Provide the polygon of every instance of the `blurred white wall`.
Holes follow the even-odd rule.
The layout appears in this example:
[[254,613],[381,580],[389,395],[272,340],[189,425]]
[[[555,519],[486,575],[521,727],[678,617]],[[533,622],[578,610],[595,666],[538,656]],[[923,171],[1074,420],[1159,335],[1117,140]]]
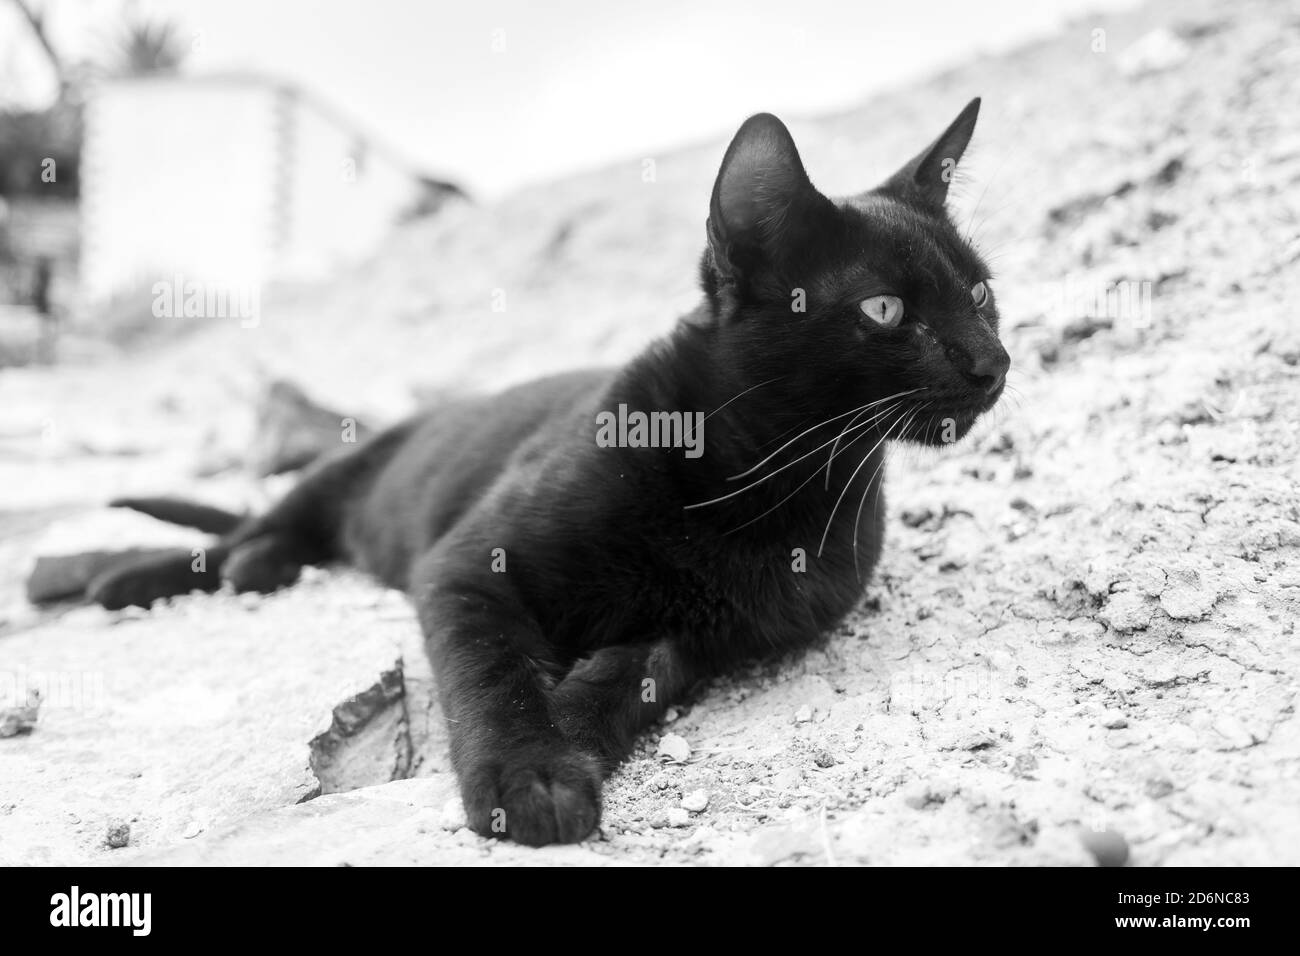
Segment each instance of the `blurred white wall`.
[[89,100],[82,170],[82,294],[90,303],[181,276],[187,281],[257,287],[274,278],[314,278],[367,253],[423,192],[418,177],[383,149],[298,90],[254,75],[191,79],[174,77],[109,81],[98,86]]

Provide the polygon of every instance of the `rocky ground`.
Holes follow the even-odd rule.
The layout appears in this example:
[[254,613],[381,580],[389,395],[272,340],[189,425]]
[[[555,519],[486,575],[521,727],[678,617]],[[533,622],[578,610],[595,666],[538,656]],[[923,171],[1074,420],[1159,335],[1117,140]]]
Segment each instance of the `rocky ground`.
[[1169,2],[1076,23],[1045,43],[968,65],[841,115],[791,123],[815,182],[835,193],[879,180],[978,93],[985,105],[957,211],[992,258],[1013,368],[1011,394],[969,442],[942,453],[897,448],[890,465],[890,542],[865,604],[820,650],[720,682],[674,714],[608,784],[602,833],[581,846],[533,851],[478,839],[462,828],[412,616],[403,599],[345,571],[322,571],[274,597],[192,596],[143,613],[27,606],[21,585],[34,556],[128,543],[194,542],[190,534],[96,507],[112,494],[186,490],[214,502],[257,508],[284,486],[242,469],[258,384],[280,375],[367,421],[386,421],[439,389],[489,389],[556,368],[627,357],[689,306],[709,187],[722,143],[645,158],[407,226],[377,260],[320,288],[278,290],[254,330],[222,319],[145,352],[0,374],[5,423],[0,451],[0,707],[22,704],[29,686],[44,692],[33,728],[0,739],[0,863],[428,863],[1085,864],[1126,855],[1133,865],[1300,863],[1300,743],[1295,708],[1300,662],[1300,514],[1297,507],[1300,302],[1300,17],[1291,3],[1258,1],[1231,5]]

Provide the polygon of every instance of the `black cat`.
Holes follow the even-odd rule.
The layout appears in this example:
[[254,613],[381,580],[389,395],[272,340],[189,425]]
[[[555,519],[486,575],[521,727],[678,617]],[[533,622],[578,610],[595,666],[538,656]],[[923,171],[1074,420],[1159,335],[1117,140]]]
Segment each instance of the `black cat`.
[[[91,584],[90,596],[111,609],[229,582],[237,590],[267,591],[294,582],[303,565],[345,560],[408,592],[418,611],[450,728],[451,752],[472,829],[534,845],[583,840],[599,822],[601,779],[628,753],[634,738],[694,685],[745,660],[806,647],[843,618],[859,599],[881,551],[884,442],[904,439],[934,445],[960,438],[1000,396],[1008,367],[986,265],[955,229],[944,207],[950,177],[972,134],[980,102],[975,99],[940,137],[878,189],[833,201],[812,187],[786,126],[766,113],[746,120],[727,150],[712,194],[701,273],[705,299],[674,331],[620,370],[574,372],[431,410],[319,464],[268,514],[236,523],[201,514],[205,528],[230,526],[198,573],[187,552],[114,569]],[[184,521],[184,507],[138,499],[122,504]]]

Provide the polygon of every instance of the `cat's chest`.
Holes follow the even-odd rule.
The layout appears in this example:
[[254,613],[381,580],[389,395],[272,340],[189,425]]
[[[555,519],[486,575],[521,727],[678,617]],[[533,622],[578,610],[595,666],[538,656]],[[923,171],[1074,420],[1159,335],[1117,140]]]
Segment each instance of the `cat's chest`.
[[713,658],[734,659],[787,651],[805,646],[839,623],[861,598],[879,557],[883,523],[878,502],[880,483],[872,483],[875,499],[848,488],[866,507],[832,514],[838,493],[833,490],[818,498],[816,488],[802,500],[744,528],[749,511],[702,519],[694,510],[663,503],[678,501],[647,478],[634,487],[600,495],[601,508],[571,514],[568,521],[549,526],[544,553],[529,556],[552,571],[538,576],[533,594],[544,595],[542,619],[560,644],[580,653],[598,645],[670,637],[693,645]]
[[642,610],[655,614],[662,627],[710,656],[738,658],[788,651],[807,645],[840,621],[860,600],[879,551],[874,547],[862,547],[858,564],[825,554],[819,559],[814,549],[777,542],[760,544],[727,542],[720,547],[696,547],[685,560],[682,555],[668,569],[661,565],[654,588],[638,587],[635,591],[648,603]]

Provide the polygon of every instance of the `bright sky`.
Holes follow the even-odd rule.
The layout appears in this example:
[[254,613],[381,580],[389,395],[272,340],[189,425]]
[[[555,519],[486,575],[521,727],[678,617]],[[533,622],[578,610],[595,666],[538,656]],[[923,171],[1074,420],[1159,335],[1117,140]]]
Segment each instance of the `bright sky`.
[[[1016,45],[1093,9],[1126,6],[1131,0],[935,0],[905,3],[853,0],[431,0],[134,0],[134,9],[176,20],[194,47],[185,68],[193,72],[253,70],[291,79],[314,91],[429,172],[456,180],[481,196],[495,196],[515,186],[723,134],[756,110],[803,116],[849,106],[871,94],[972,57]],[[0,99],[39,102],[53,88],[38,51],[8,0],[0,0]],[[132,0],[27,0],[48,9],[55,43],[74,57],[102,51],[120,13]]]

